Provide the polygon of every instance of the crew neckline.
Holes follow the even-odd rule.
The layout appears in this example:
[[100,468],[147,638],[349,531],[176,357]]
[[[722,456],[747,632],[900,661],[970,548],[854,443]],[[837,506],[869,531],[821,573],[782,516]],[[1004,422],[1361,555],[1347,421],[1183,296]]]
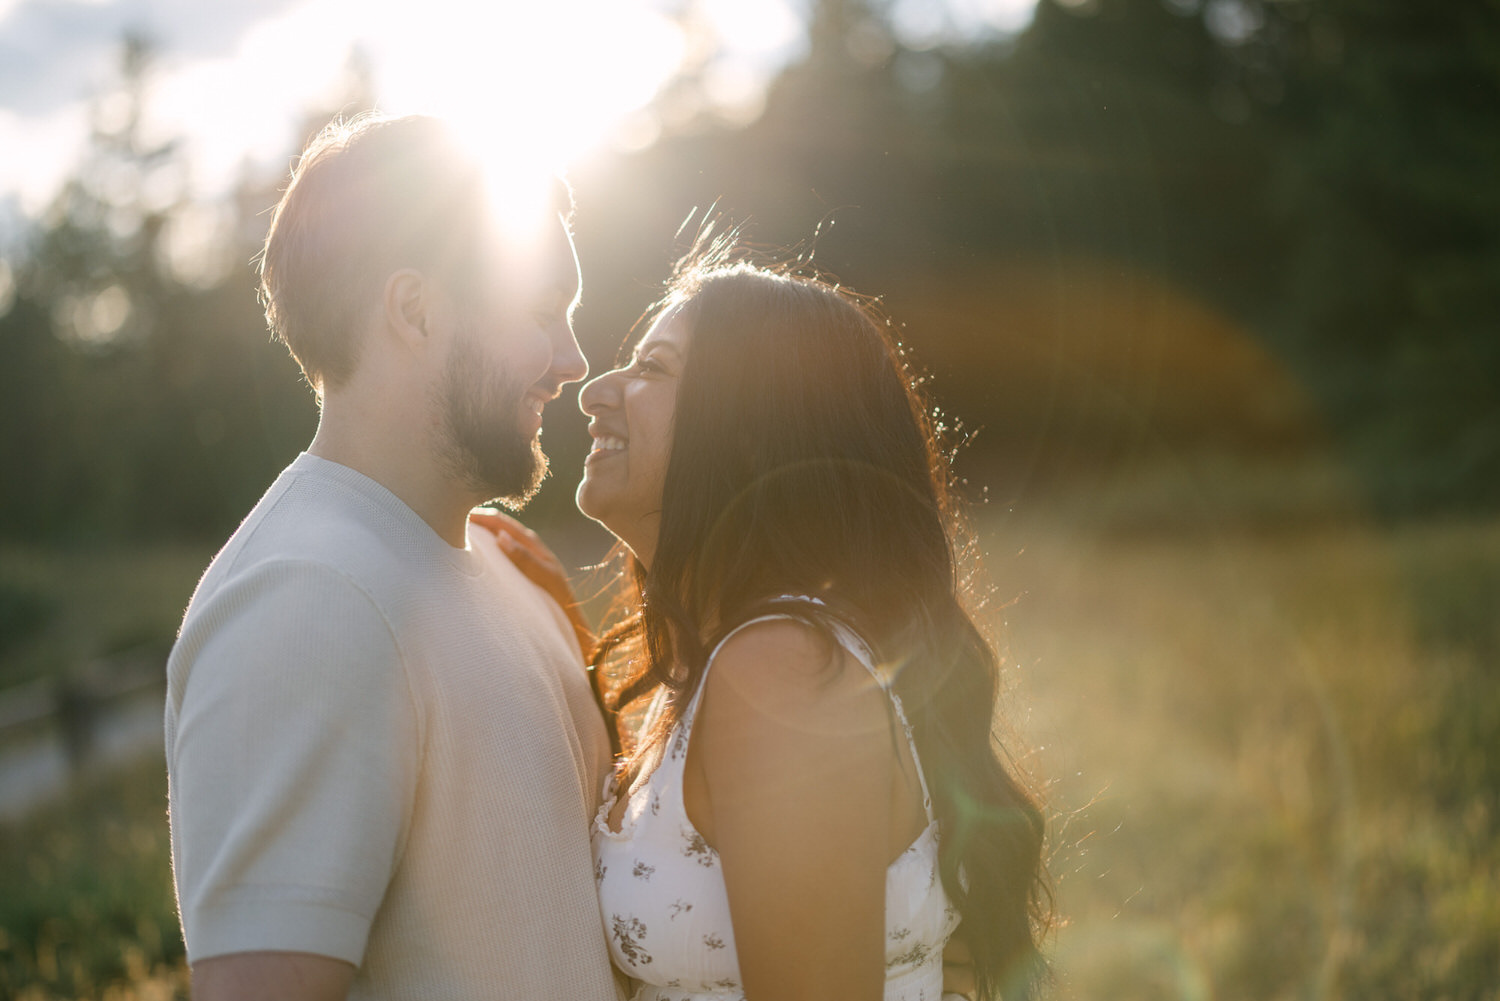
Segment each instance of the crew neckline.
[[465,534],[465,545],[461,547],[452,546],[403,500],[386,487],[371,477],[350,466],[303,450],[287,469],[298,476],[309,475],[329,480],[353,492],[399,522],[411,540],[469,576],[480,576],[484,571],[484,564],[470,542],[467,524]]

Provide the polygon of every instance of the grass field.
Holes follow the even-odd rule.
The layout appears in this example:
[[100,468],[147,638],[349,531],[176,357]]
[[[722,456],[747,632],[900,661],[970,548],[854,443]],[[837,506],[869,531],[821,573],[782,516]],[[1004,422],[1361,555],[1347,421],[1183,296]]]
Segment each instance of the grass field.
[[[1055,820],[1052,852],[1063,925],[1050,942],[1064,999],[1479,999],[1500,997],[1500,763],[1490,748],[1500,728],[1500,523],[1459,523],[1381,530],[1355,517],[1250,530],[1203,518],[1176,525],[1102,518],[1093,509],[1052,505],[1047,515],[980,512],[1012,676],[1009,712],[1036,749],[1031,764],[1046,783]],[[77,790],[70,801],[0,833],[0,995],[24,998],[171,998],[183,989],[180,945],[172,916],[160,766],[151,761]],[[120,570],[110,568],[111,581],[86,584],[93,595],[116,592]]]
[[161,760],[153,756],[80,782],[62,802],[47,806],[23,821],[0,828],[0,996],[21,1001],[81,998],[115,1001],[166,1001],[187,996],[187,974],[172,892],[166,817],[166,780]]
[[1433,526],[1384,532],[1354,523],[1242,534],[1208,531],[1101,534],[1082,527],[1012,523],[991,533],[993,574],[1015,602],[1004,612],[1016,681],[1011,709],[1037,748],[1035,767],[1047,780],[1056,817],[1054,868],[1063,919],[1053,950],[1064,996],[1083,999],[1500,998],[1500,851],[1493,739],[1500,730],[1496,614],[1500,609],[1500,523]]

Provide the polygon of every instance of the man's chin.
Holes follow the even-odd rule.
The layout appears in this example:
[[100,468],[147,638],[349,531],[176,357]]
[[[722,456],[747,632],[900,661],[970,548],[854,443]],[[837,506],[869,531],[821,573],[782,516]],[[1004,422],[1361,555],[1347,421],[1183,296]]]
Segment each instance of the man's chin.
[[497,505],[513,511],[519,511],[536,495],[549,471],[549,464],[546,455],[542,452],[539,440],[533,439],[531,453],[525,471],[509,469],[504,477],[493,475],[485,479],[480,492],[492,494],[486,504]]

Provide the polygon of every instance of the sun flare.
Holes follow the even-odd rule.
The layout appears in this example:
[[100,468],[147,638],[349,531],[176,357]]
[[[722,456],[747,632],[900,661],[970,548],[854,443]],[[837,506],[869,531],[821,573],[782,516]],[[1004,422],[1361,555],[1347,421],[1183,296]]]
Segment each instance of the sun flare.
[[363,42],[373,56],[384,111],[432,113],[453,122],[499,175],[533,176],[539,169],[555,172],[605,141],[625,116],[647,104],[681,65],[685,46],[680,27],[659,13],[634,4],[560,0],[549,4],[509,2],[481,6],[461,0],[430,0],[415,25],[406,6],[388,6],[380,17],[364,16],[370,30]]

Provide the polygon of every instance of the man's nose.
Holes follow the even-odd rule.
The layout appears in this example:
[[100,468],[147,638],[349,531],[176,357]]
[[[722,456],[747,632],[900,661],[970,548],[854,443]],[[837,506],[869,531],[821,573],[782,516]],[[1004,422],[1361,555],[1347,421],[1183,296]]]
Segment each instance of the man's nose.
[[559,385],[581,381],[588,376],[589,366],[586,358],[583,354],[570,324],[563,324],[561,333],[556,336],[554,344],[553,370],[557,375]]

